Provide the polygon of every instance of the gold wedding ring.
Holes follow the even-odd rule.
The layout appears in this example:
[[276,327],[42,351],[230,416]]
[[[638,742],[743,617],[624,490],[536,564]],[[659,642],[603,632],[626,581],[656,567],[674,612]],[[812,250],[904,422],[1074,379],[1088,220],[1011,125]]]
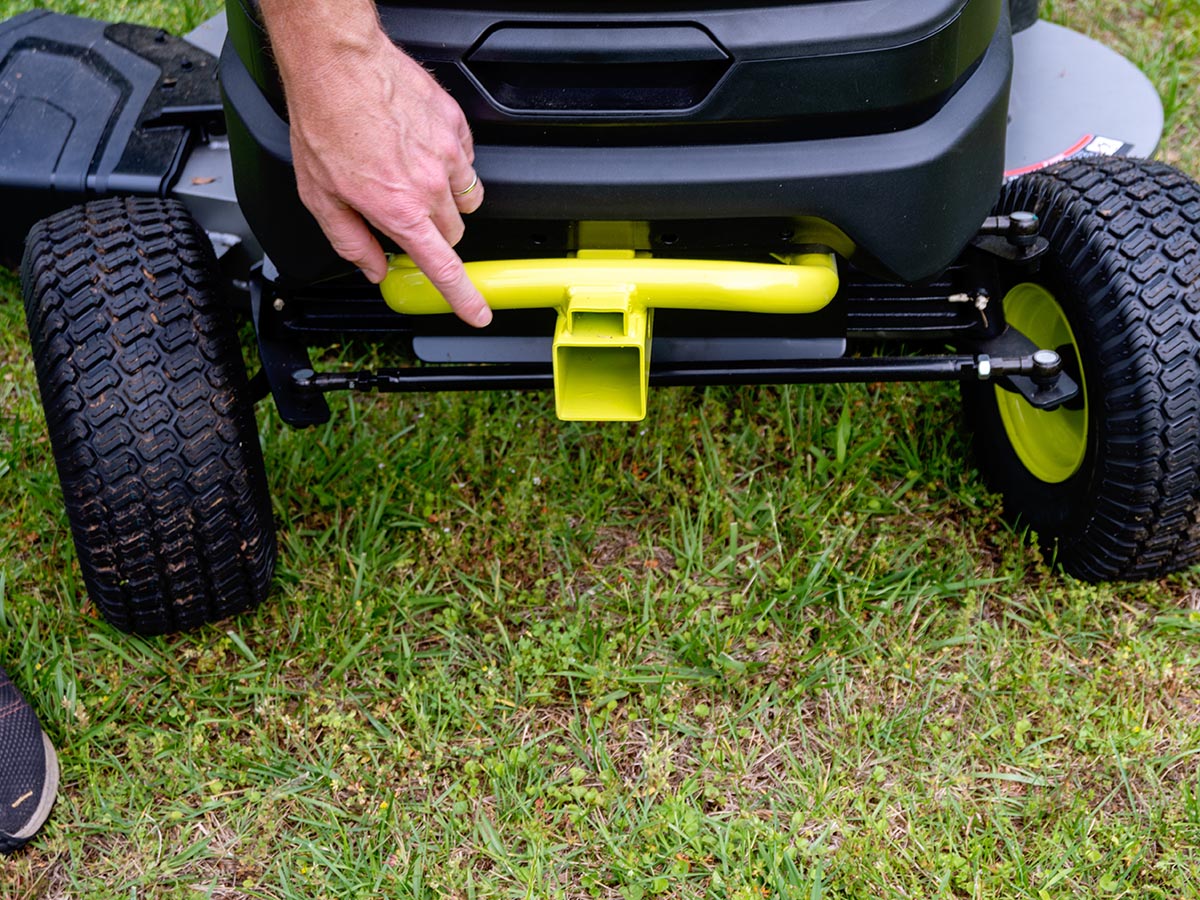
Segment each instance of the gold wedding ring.
[[478,177],[477,173],[474,173],[471,183],[464,189],[459,191],[452,191],[453,195],[459,197],[465,196],[471,193],[476,187],[478,183]]

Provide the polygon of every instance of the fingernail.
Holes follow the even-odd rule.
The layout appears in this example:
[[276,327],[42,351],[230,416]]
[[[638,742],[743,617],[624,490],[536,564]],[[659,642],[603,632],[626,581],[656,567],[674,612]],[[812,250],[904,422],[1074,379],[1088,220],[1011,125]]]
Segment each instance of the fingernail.
[[474,325],[479,328],[485,327],[490,324],[493,318],[492,310],[489,307],[485,306],[476,314]]

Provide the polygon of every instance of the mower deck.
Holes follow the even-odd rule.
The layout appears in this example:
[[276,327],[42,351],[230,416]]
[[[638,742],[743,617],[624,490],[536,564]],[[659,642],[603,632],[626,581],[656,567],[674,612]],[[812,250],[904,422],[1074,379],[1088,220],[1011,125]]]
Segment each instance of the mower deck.
[[1163,105],[1151,81],[1129,61],[1109,48],[1078,33],[1043,20],[1014,36],[1014,70],[1011,92],[1005,168],[1009,176],[1082,152],[1150,158],[1156,150],[1164,127]]

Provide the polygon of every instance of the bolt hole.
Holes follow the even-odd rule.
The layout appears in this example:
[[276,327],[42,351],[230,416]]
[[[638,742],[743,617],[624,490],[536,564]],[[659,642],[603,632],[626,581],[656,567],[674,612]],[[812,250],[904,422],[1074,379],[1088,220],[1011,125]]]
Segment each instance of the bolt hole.
[[547,242],[547,235],[539,233],[535,233],[530,235],[529,239],[532,245],[539,247],[544,246]]
[[660,243],[666,246],[672,246],[678,243],[679,239],[678,235],[674,233],[662,233],[659,238]]

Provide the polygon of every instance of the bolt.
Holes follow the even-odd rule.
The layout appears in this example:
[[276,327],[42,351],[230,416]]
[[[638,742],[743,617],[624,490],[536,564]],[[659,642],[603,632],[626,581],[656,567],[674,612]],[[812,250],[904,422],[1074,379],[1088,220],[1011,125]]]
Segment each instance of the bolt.
[[1060,355],[1055,351],[1046,349],[1039,349],[1031,356],[1035,367],[1050,369],[1059,366],[1061,363]]
[[1051,390],[1057,382],[1062,370],[1062,359],[1056,351],[1047,349],[1039,349],[1031,355],[1032,368],[1031,377],[1037,386],[1039,392]]
[[992,369],[990,357],[986,354],[981,354],[976,358],[977,374],[979,380],[986,381],[990,378]]
[[274,299],[272,306],[276,312],[282,312],[285,307],[285,302],[282,298],[278,297]]
[[1036,214],[1025,211],[1013,212],[1009,219],[1010,225],[1007,237],[1009,243],[1016,247],[1025,248],[1032,246],[1036,241],[1039,229],[1039,220]]

